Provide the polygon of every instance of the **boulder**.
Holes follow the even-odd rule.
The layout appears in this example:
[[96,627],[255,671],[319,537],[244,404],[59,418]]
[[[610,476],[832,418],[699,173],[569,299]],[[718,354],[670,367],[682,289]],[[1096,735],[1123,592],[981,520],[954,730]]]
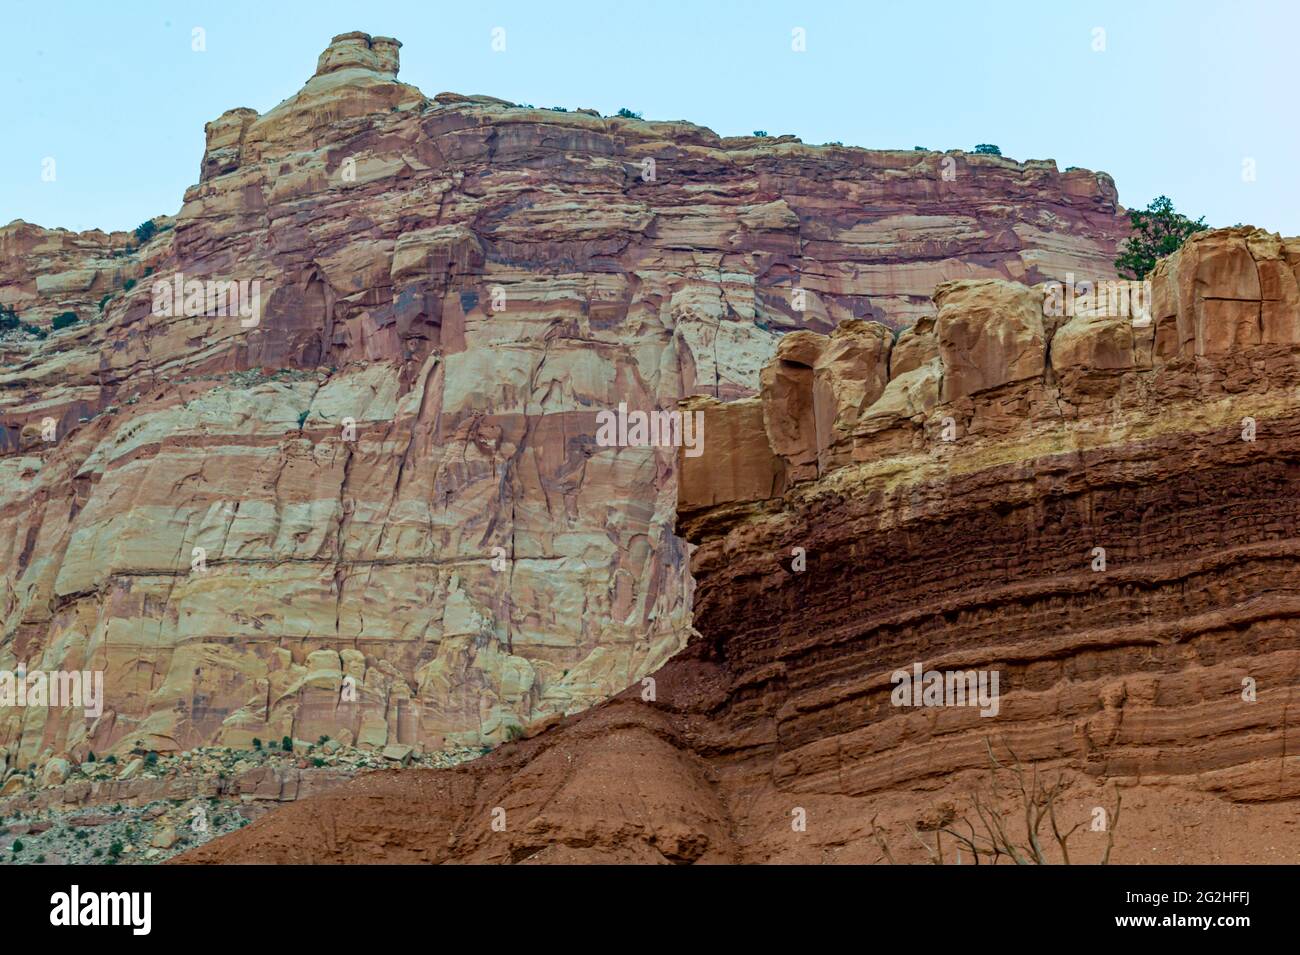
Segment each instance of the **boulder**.
[[903,375],[920,367],[939,357],[938,340],[935,333],[935,316],[927,315],[918,319],[915,324],[903,330],[898,336],[891,349],[889,374],[891,379]]
[[384,747],[381,753],[384,759],[397,762],[403,765],[409,764],[414,752],[413,746],[403,744],[391,744]]
[[818,440],[814,402],[814,368],[827,342],[827,337],[803,330],[789,333],[781,339],[774,359],[761,370],[760,377],[763,422],[772,451],[784,460],[786,473],[791,483],[816,477]]
[[935,290],[934,300],[939,310],[935,327],[943,366],[942,401],[949,402],[1012,383],[1040,379],[1045,367],[1045,345],[1042,315],[1042,297],[1029,287],[1003,281],[963,281],[943,283]]
[[725,403],[706,398],[691,398],[680,403],[683,413],[703,412],[705,453],[697,457],[687,457],[683,448],[678,454],[678,507],[682,509],[709,507],[730,502],[740,502],[766,499],[782,492],[785,485],[785,463],[772,449],[765,426],[764,404],[758,397]]
[[1262,344],[1300,344],[1300,288],[1288,245],[1278,235],[1247,226],[1196,233],[1176,252],[1157,263],[1151,275],[1156,324],[1155,353],[1161,358],[1228,355]]
[[169,824],[163,824],[157,827],[150,838],[149,845],[155,849],[164,850],[172,848],[178,842],[178,836],[174,827]]
[[827,457],[848,440],[858,426],[861,415],[883,395],[890,378],[890,353],[893,342],[893,331],[881,323],[850,320],[840,323],[832,333],[815,366],[813,395],[816,415],[817,449],[822,459],[822,473],[827,469]]
[[49,786],[61,784],[67,780],[72,771],[71,763],[64,757],[55,757],[48,760],[43,767],[41,778],[43,785]]

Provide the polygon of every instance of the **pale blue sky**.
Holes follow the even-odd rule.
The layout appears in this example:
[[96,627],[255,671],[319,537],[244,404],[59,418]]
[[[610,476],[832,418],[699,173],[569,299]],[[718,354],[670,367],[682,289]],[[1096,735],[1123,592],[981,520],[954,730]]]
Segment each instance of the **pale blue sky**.
[[[969,148],[988,141],[1014,159],[1046,158],[1112,173],[1125,206],[1139,207],[1164,192],[1181,210],[1215,225],[1251,223],[1290,235],[1300,234],[1300,189],[1294,180],[1300,140],[1294,97],[1300,5],[1291,0],[1248,2],[970,2],[950,0],[905,3],[579,2],[512,3],[238,0],[215,3],[3,0],[0,120],[0,224],[18,217],[47,226],[128,228],[153,215],[178,211],[184,188],[197,180],[205,122],[238,105],[267,110],[302,86],[332,35],[355,29],[403,41],[401,78],[431,96],[441,91],[483,93],[540,106],[592,107],[609,114],[626,105],[652,119],[689,119],[727,135],[767,132],[869,147]],[[792,28],[806,29],[807,51],[791,51]],[[506,52],[491,50],[492,28],[506,28]],[[191,51],[191,30],[205,29],[207,52]],[[56,158],[56,182],[41,181],[43,158]],[[1245,159],[1254,159],[1256,181],[1242,181]],[[1097,27],[1105,30],[1105,52],[1093,51]]]

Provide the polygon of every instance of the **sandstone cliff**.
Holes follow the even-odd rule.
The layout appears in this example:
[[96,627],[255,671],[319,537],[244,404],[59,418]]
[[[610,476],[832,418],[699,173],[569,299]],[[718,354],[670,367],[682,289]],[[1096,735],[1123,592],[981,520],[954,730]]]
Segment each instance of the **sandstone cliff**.
[[[759,372],[787,331],[831,329],[867,319],[896,327],[934,322],[931,288],[944,280],[1106,277],[1125,224],[1107,175],[987,156],[809,146],[790,138],[725,138],[687,122],[650,122],[522,107],[484,96],[426,95],[398,81],[398,42],[349,33],[336,38],[301,91],[264,115],[238,108],[209,123],[199,179],[176,216],[139,248],[128,233],[72,233],[15,222],[0,230],[0,301],[37,326],[70,309],[82,322],[39,341],[11,335],[0,343],[0,668],[97,669],[107,673],[105,714],[92,721],[73,711],[0,710],[0,743],[10,772],[60,753],[161,750],[325,734],[366,747],[402,742],[425,748],[505,739],[540,719],[598,702],[659,667],[684,643],[690,611],[686,548],[673,533],[678,467],[670,451],[596,446],[594,412],[618,404],[670,408],[684,395],[737,399],[760,390]],[[259,283],[256,319],[166,298],[187,281]],[[891,401],[928,401],[923,372],[911,391],[878,373],[856,397],[828,378],[835,400],[863,402],[883,383]],[[890,344],[876,336],[827,362],[850,369]],[[844,418],[823,422],[846,448],[857,425]],[[347,680],[358,688],[356,703],[340,701]],[[801,475],[816,455],[799,445]]]
[[[893,340],[879,325],[845,321],[829,336],[797,332],[784,337],[757,398],[702,403],[715,441],[701,458],[681,458],[679,532],[693,543],[695,637],[648,682],[542,733],[450,771],[365,777],[337,791],[295,804],[187,856],[186,861],[443,861],[556,862],[881,861],[873,820],[891,835],[900,859],[927,859],[905,834],[970,808],[965,788],[984,777],[991,744],[1068,781],[1062,828],[1083,822],[1074,861],[1097,862],[1108,837],[1087,824],[1122,791],[1125,804],[1113,862],[1294,862],[1300,844],[1292,806],[1300,793],[1293,700],[1300,683],[1297,574],[1300,554],[1300,241],[1241,227],[1196,236],[1155,271],[1149,322],[1091,307],[1045,317],[1044,290],[998,281],[944,283],[936,292],[937,315]],[[996,714],[963,705],[900,707],[893,697],[895,671],[914,667],[1000,674]]]

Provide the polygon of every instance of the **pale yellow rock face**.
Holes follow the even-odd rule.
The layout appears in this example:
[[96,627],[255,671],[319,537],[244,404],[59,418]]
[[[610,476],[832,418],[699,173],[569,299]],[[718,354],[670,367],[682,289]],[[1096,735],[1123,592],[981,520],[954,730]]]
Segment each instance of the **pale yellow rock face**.
[[[923,421],[939,401],[940,384],[942,377],[942,360],[936,357],[926,363],[892,378],[879,398],[861,414],[855,432],[855,437],[870,436],[901,428],[907,423]],[[862,461],[869,456],[855,440],[852,461]],[[903,440],[897,445],[900,449],[909,445],[911,441]],[[871,454],[878,454],[879,450],[873,448]]]
[[[791,478],[781,457],[723,453],[780,433],[805,474],[815,475],[823,427],[841,437],[855,414],[918,415],[933,404],[941,335],[905,334],[890,358],[887,326],[934,323],[933,286],[945,280],[1107,275],[1126,224],[1106,175],[956,153],[957,179],[943,179],[940,154],[808,146],[788,137],[725,140],[705,128],[518,107],[490,97],[427,96],[397,79],[397,41],[346,33],[329,46],[303,89],[265,114],[234,108],[209,123],[199,181],[143,247],[128,233],[72,233],[15,222],[0,229],[0,301],[40,327],[67,309],[82,321],[39,342],[0,338],[0,665],[104,671],[104,712],[0,708],[0,748],[13,768],[59,755],[329,736],[372,748],[495,743],[540,720],[586,707],[638,681],[682,646],[690,619],[686,547],[673,533],[678,494],[769,495]],[[761,400],[706,411],[705,454],[681,464],[674,448],[598,446],[595,413],[617,407],[673,409],[684,395],[729,400],[758,394],[761,373],[788,332],[867,329],[831,340],[826,361],[805,355],[809,389],[816,366],[827,411],[818,419],[810,396],[797,422],[768,415]],[[255,281],[258,316],[158,307],[175,280]],[[705,474],[729,459],[750,462],[734,474]],[[849,387],[839,367],[871,371]],[[998,374],[1025,372],[1014,356]]]

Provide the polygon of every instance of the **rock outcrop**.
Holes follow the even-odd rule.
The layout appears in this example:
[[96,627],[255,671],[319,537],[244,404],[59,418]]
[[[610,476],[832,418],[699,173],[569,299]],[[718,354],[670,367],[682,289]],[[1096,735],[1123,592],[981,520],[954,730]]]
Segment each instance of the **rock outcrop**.
[[[709,417],[704,455],[681,458],[679,532],[693,543],[695,634],[680,655],[614,700],[452,771],[368,777],[289,807],[185,857],[192,862],[447,861],[546,862],[881,861],[877,825],[900,860],[926,861],[926,851],[907,835],[971,812],[968,791],[988,774],[990,749],[1070,785],[1058,807],[1062,830],[1082,822],[1073,861],[1098,862],[1110,835],[1094,824],[1124,794],[1112,862],[1293,862],[1300,847],[1293,809],[1300,792],[1294,699],[1300,684],[1300,390],[1300,309],[1288,295],[1300,266],[1300,242],[1241,227],[1196,236],[1155,272],[1147,314],[1116,316],[1085,302],[1065,315],[1042,314],[1047,292],[996,281],[940,286],[938,317],[898,339],[903,365],[871,404],[891,352],[878,329],[846,324],[828,337],[792,333],[765,374],[762,396],[729,403],[692,399]],[[898,675],[926,671],[999,675],[991,706],[897,696]]]
[[[712,497],[765,497],[852,451],[863,408],[919,413],[931,396],[933,285],[944,280],[1107,277],[1125,222],[1107,175],[981,155],[808,146],[792,138],[722,138],[703,127],[518,106],[485,96],[426,95],[398,80],[398,42],[354,33],[335,38],[301,91],[265,114],[235,108],[209,124],[199,179],[176,216],[154,219],[157,235],[70,233],[17,222],[0,229],[0,301],[40,328],[66,310],[81,321],[40,341],[13,334],[0,343],[0,668],[94,669],[107,675],[103,715],[0,708],[0,744],[12,773],[53,756],[250,744],[252,738],[331,736],[366,748],[496,743],[541,720],[601,701],[659,667],[685,643],[690,613],[686,546],[673,534],[678,466],[668,448],[600,447],[593,438],[599,409],[672,408],[683,395],[709,401],[812,393],[812,418],[786,427],[770,461],[748,455],[765,413],[759,398],[733,432],[710,425],[710,447],[734,441],[734,487],[690,475]],[[787,333],[836,331],[821,355],[764,383],[758,375]],[[885,378],[891,334],[872,322],[917,328],[892,347],[917,362],[911,377]]]

